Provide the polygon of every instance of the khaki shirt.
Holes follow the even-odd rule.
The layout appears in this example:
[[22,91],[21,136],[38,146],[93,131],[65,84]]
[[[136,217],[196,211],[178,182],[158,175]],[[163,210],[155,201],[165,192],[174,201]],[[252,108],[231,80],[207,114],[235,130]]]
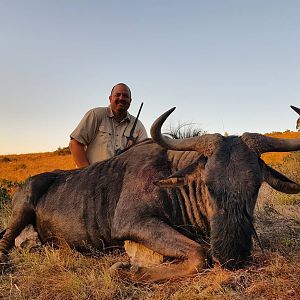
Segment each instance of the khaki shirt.
[[[127,137],[129,137],[135,118],[127,112],[127,117],[120,122],[117,122],[112,112],[110,107],[98,107],[87,112],[73,132],[71,133],[70,137],[87,146],[86,147],[87,157],[90,163],[92,163],[110,158],[116,155],[116,151],[124,149],[127,145]],[[138,142],[147,138],[147,133],[142,123],[138,120],[133,136],[136,140]]]

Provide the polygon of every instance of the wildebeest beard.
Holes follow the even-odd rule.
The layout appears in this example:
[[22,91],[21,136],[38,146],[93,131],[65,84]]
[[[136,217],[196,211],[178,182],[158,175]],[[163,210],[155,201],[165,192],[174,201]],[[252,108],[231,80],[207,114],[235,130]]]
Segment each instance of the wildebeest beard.
[[252,237],[255,232],[253,221],[253,209],[248,203],[255,203],[257,198],[258,190],[250,194],[248,190],[242,188],[238,194],[225,191],[214,191],[210,194],[214,200],[216,206],[218,206],[217,213],[212,217],[210,225],[211,227],[211,253],[215,261],[217,261],[228,268],[236,268],[243,267],[249,258],[252,250]]

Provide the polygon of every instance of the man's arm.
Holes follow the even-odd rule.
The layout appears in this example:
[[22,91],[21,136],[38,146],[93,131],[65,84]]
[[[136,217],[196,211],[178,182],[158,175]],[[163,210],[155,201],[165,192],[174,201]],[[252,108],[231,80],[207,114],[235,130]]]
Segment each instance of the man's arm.
[[71,139],[69,144],[69,148],[71,152],[74,162],[75,160],[76,165],[78,168],[82,168],[90,165],[90,164],[87,157],[85,149],[85,145],[81,143],[74,139]]

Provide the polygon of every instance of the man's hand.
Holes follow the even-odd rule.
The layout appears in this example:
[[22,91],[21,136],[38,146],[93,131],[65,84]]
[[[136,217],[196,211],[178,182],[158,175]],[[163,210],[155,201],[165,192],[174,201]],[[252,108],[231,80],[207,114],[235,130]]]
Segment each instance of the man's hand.
[[136,139],[132,138],[127,138],[127,141],[126,148],[131,146],[136,143]]

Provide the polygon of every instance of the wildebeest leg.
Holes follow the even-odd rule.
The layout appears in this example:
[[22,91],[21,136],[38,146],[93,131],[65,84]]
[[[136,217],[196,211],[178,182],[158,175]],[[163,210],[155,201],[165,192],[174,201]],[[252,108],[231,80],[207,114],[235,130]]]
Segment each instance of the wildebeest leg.
[[165,256],[170,256],[181,260],[181,262],[172,264],[164,264],[152,267],[140,267],[135,273],[125,272],[121,270],[119,272],[121,276],[125,276],[134,281],[163,281],[185,276],[196,273],[201,270],[206,266],[206,251],[205,247],[181,234],[165,223],[155,218],[145,221],[141,224],[132,225],[130,232],[131,239],[138,243],[142,244],[148,248]]
[[34,215],[33,210],[28,207],[24,206],[26,207],[18,207],[14,208],[12,215],[10,219],[4,235],[2,239],[0,241],[0,262],[1,262],[5,261],[8,250],[14,245],[15,239],[21,232],[31,221]]
[[6,255],[9,250],[14,244],[15,239],[21,232],[32,220],[34,216],[34,212],[30,204],[26,202],[24,203],[19,203],[22,205],[18,205],[13,208],[12,216],[11,216],[7,227],[5,233],[3,237],[0,241],[0,262],[1,262],[5,261],[6,257]]
[[57,177],[58,174],[53,172],[37,175],[28,180],[25,184],[20,190],[16,192],[13,198],[13,209],[12,214],[8,223],[5,233],[0,241],[0,262],[5,261],[8,250],[13,246],[15,239],[28,224],[33,223],[35,218],[35,214],[34,207],[42,195],[47,191],[49,187]]

